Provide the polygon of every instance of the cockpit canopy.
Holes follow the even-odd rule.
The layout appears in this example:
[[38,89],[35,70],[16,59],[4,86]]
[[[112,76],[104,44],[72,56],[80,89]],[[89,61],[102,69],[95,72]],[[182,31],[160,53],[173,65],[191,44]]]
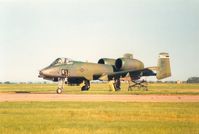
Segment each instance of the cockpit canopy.
[[68,58],[58,58],[49,66],[52,66],[64,64],[73,64],[73,60],[72,60]]

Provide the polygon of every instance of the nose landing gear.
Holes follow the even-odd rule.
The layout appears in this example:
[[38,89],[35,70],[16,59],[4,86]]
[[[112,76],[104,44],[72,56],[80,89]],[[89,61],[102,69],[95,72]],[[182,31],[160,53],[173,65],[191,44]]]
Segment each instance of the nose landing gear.
[[61,94],[63,91],[65,82],[65,78],[60,78],[58,82],[58,85],[57,94]]

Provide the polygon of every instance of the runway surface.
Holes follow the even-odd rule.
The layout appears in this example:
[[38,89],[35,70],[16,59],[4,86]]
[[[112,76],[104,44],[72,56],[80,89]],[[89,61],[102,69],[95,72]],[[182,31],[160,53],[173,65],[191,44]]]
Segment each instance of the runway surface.
[[197,95],[91,95],[93,94],[86,95],[66,94],[34,94],[18,93],[14,94],[2,93],[0,95],[0,102],[8,102],[25,101],[29,101],[27,102],[34,101],[40,101],[44,102],[48,101],[66,101],[85,102],[102,102],[106,101],[113,102],[199,102],[199,96]]

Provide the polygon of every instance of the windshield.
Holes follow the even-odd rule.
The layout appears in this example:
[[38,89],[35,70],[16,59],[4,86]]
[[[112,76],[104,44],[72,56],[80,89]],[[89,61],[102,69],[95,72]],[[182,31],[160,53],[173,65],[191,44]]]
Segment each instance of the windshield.
[[65,64],[73,64],[73,61],[71,59],[67,58],[57,58],[50,66],[58,65]]

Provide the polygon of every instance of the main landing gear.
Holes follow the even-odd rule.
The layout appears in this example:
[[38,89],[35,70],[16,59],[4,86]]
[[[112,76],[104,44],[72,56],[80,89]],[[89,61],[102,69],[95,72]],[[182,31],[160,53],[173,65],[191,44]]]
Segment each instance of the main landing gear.
[[81,89],[81,91],[88,91],[90,88],[90,81],[86,80],[84,81],[84,85]]
[[143,81],[132,81],[132,85],[130,81],[128,82],[129,84],[128,91],[132,91],[134,87],[135,88],[142,89],[146,91],[148,91],[148,86],[147,81],[141,80]]
[[120,91],[121,89],[121,83],[119,79],[116,79],[114,83],[115,92],[116,91]]
[[61,94],[63,91],[65,82],[65,78],[59,78],[58,83],[58,85],[57,94]]
[[109,81],[109,85],[110,91],[120,91],[121,90],[120,85],[121,87],[121,83],[119,79],[117,79]]

